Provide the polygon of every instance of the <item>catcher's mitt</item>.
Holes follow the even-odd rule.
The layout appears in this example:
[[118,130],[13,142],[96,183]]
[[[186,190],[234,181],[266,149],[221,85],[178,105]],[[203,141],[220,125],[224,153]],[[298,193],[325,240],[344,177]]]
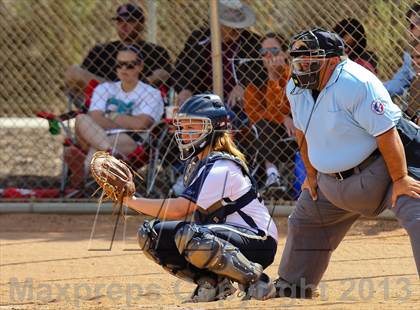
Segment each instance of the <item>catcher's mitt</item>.
[[133,173],[130,167],[124,162],[103,151],[99,151],[94,154],[90,164],[90,169],[93,176],[99,185],[104,191],[104,199],[111,200],[115,202],[114,206],[121,207],[124,197],[129,197],[133,196],[136,190],[133,178]]

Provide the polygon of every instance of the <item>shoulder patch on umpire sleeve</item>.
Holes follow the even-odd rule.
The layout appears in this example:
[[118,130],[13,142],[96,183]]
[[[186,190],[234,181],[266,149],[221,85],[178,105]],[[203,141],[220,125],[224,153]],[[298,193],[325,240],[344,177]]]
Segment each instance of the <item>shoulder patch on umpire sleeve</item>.
[[371,106],[372,111],[377,114],[380,115],[384,114],[385,110],[385,103],[383,99],[376,99],[372,101]]

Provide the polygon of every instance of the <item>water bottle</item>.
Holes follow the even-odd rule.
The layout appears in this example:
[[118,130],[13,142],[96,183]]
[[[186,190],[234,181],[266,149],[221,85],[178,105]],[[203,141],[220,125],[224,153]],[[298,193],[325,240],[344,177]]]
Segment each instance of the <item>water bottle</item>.
[[58,121],[54,119],[50,119],[49,121],[48,119],[49,125],[49,131],[52,135],[56,135],[60,134],[61,130],[60,129],[60,125]]

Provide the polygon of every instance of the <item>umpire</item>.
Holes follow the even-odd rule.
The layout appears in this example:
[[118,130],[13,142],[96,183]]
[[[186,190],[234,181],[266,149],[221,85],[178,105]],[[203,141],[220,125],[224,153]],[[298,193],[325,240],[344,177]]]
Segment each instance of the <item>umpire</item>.
[[307,178],[303,185],[304,189],[297,202],[296,208],[289,218],[287,240],[279,268],[279,277],[276,281],[277,296],[310,297],[327,268],[331,256],[353,223],[361,216],[376,216],[388,207],[392,210],[409,235],[418,272],[420,275],[420,236],[419,127],[405,120],[379,79],[372,73],[345,57],[343,41],[335,34],[318,28],[300,33],[293,38],[290,45],[293,73],[286,90],[296,128],[296,133],[307,172]]

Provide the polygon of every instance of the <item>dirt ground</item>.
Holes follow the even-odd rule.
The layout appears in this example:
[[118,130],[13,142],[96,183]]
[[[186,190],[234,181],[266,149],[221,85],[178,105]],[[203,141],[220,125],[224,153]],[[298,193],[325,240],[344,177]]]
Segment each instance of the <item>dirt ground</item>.
[[[143,219],[139,216],[131,216],[118,229],[116,239],[110,247],[114,218],[109,215],[100,215],[92,233],[94,215],[1,215],[0,217],[0,309],[123,309],[127,308],[146,309],[275,309],[286,308],[321,309],[420,309],[420,285],[411,251],[409,240],[404,230],[399,227],[397,222],[365,220],[356,223],[335,253],[320,286],[320,296],[311,300],[300,300],[285,298],[263,301],[243,301],[236,295],[225,301],[209,303],[183,303],[195,287],[166,273],[160,267],[149,260],[138,249],[135,236],[137,228]],[[286,220],[282,218],[277,220],[280,236],[280,240],[276,260],[267,270],[269,275],[275,278],[286,235]]]

